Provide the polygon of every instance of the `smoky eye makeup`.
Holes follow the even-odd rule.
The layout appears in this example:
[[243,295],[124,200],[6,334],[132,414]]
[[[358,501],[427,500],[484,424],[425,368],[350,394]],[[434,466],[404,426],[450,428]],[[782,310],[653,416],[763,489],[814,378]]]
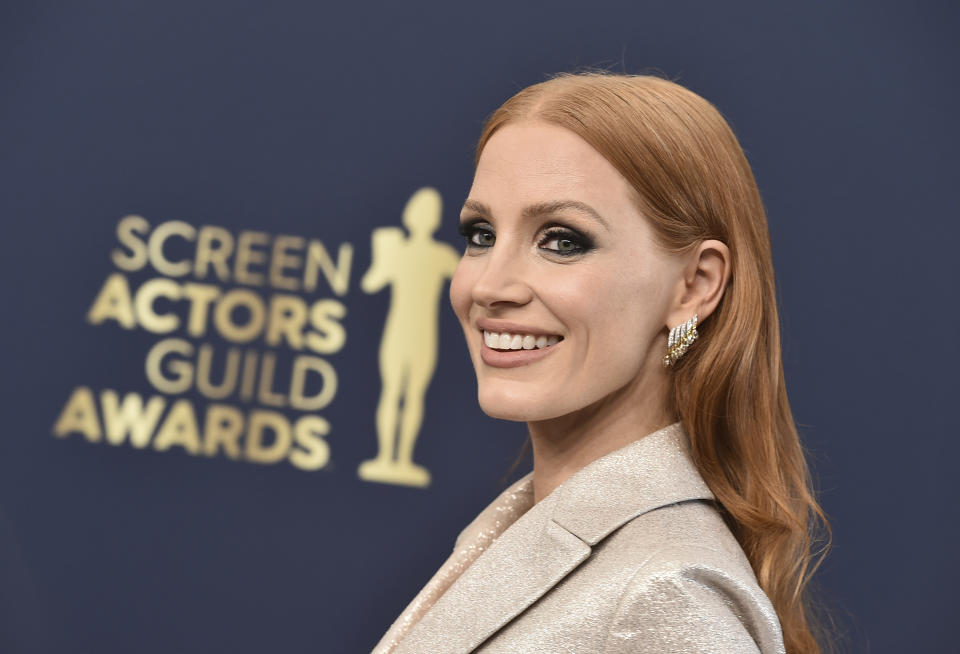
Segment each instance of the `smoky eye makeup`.
[[491,247],[495,241],[495,234],[491,225],[485,220],[481,218],[466,219],[458,225],[458,231],[465,241],[468,249],[473,247],[480,248]]
[[594,249],[595,245],[593,239],[588,235],[578,230],[573,229],[565,225],[555,223],[544,227],[538,242],[539,248],[552,254],[563,257],[569,257],[582,255]]
[[[558,222],[550,222],[540,228],[535,238],[536,245],[539,250],[551,256],[562,258],[571,258],[582,255],[595,249],[595,243],[592,237],[583,231]],[[479,217],[463,220],[458,226],[458,232],[465,241],[467,249],[482,249],[492,247],[496,241],[496,235],[493,227],[487,219]]]

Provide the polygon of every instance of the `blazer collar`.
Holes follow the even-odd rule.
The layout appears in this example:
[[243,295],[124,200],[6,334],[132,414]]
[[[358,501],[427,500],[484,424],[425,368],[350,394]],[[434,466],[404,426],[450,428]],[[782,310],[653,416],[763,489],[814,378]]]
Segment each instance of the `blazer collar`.
[[[650,434],[585,466],[516,520],[468,567],[397,645],[396,654],[436,651],[455,653],[470,652],[535,601],[588,558],[594,545],[631,519],[662,506],[690,499],[715,499],[690,458],[687,436],[679,421]],[[497,520],[502,498],[509,493],[532,498],[532,494],[517,493],[532,486],[532,472],[505,491],[461,535],[460,541],[469,540],[477,531]]]
[[573,475],[554,491],[560,494],[553,520],[592,547],[613,531],[634,518],[659,507],[691,499],[715,499],[690,457],[689,439],[680,422],[676,422],[596,460]]

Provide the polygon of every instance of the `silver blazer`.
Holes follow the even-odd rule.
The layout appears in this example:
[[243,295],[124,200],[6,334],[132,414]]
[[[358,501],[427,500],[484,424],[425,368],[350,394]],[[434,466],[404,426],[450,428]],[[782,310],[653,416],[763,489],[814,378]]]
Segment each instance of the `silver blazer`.
[[780,624],[745,555],[716,508],[715,499],[690,458],[688,437],[678,422],[646,436],[583,467],[539,503],[533,504],[532,472],[507,489],[461,532],[450,558],[403,612],[374,650],[375,654],[542,653],[756,653],[784,653]]

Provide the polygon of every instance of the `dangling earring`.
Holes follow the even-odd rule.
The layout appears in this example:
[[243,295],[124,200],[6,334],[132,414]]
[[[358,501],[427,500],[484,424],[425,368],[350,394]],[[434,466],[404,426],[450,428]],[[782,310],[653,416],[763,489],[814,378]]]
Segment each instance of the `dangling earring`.
[[684,323],[673,328],[670,332],[668,340],[668,351],[663,360],[663,366],[668,367],[676,362],[686,352],[689,347],[696,339],[698,335],[696,328],[698,320],[697,313],[691,319]]

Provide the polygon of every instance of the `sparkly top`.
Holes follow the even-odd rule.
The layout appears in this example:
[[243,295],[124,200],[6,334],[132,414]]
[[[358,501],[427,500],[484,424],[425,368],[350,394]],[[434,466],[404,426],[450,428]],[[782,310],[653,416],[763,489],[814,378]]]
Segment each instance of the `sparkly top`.
[[373,650],[372,654],[390,654],[409,631],[457,579],[504,531],[533,506],[533,475],[529,473],[506,490],[465,529],[457,540],[453,553],[405,609]]

